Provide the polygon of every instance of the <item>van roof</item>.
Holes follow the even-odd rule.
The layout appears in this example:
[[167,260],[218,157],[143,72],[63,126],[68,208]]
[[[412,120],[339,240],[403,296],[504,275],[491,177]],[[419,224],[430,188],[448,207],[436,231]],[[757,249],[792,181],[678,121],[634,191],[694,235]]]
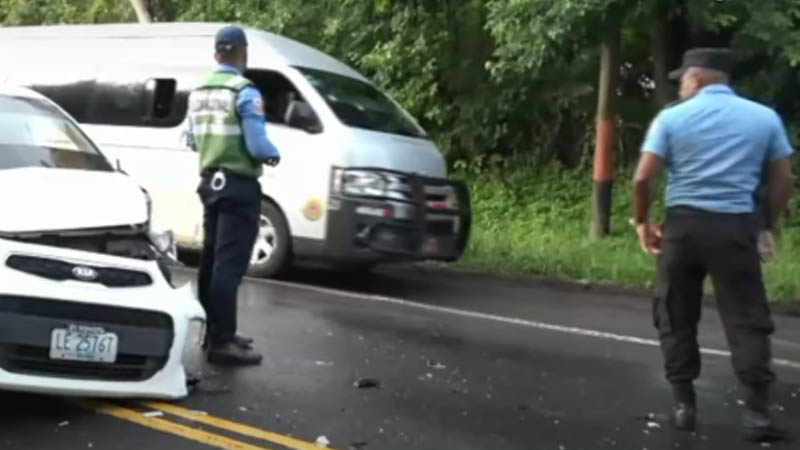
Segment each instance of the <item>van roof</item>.
[[[55,25],[0,27],[0,40],[57,40],[62,41],[72,39],[154,39],[174,37],[187,37],[208,38],[208,51],[213,52],[213,37],[219,29],[230,23],[192,22],[177,22],[175,23],[153,23],[147,24],[133,23],[78,25]],[[290,66],[298,66],[327,71],[367,81],[363,76],[351,67],[323,52],[300,42],[277,34],[250,27],[239,25],[244,29],[248,39],[251,56],[265,56],[274,61]]]

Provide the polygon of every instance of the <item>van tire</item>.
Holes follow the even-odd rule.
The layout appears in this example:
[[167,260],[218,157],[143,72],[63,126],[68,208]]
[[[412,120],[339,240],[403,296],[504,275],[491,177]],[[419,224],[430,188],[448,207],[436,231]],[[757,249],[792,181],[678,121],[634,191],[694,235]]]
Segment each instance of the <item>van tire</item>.
[[248,276],[259,278],[270,278],[282,274],[291,263],[291,241],[289,229],[283,214],[274,203],[264,200],[261,205],[261,213],[259,221],[259,230],[254,247],[254,252],[259,251],[264,254],[263,248],[258,248],[265,241],[272,246],[269,257],[260,262],[254,263],[252,259],[247,272]]

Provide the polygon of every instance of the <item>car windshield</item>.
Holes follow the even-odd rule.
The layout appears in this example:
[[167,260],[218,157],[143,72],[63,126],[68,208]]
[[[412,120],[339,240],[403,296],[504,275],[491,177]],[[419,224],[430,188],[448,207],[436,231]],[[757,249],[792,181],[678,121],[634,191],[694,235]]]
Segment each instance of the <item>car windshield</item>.
[[74,123],[68,120],[61,111],[44,101],[36,99],[6,95],[0,95],[0,169],[35,167],[78,169],[100,171],[113,171],[113,168],[104,157],[90,142]]
[[386,95],[372,85],[356,79],[320,70],[298,67],[298,69],[323,97],[339,119],[346,125],[376,131],[416,137],[425,137],[425,132],[400,108]]

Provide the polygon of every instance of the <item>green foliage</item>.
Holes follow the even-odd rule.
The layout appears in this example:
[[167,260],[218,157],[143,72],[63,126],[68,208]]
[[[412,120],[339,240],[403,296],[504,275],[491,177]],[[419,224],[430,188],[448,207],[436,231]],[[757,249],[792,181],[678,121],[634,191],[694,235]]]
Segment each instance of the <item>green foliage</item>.
[[[612,236],[600,241],[591,240],[587,226],[590,213],[589,202],[592,186],[590,174],[584,170],[569,169],[559,164],[535,167],[518,161],[507,165],[501,163],[475,171],[464,168],[457,174],[469,180],[474,202],[474,231],[467,254],[459,264],[465,267],[542,275],[605,284],[622,284],[639,287],[652,287],[655,282],[655,259],[641,251],[634,231],[627,221],[632,215],[631,202],[630,171],[620,174],[614,186]],[[790,216],[782,225],[779,260],[765,265],[765,276],[770,296],[775,301],[800,300],[800,261],[793,257],[800,249],[800,219]],[[654,210],[654,220],[663,220],[663,195],[658,195]]]
[[78,23],[95,23],[129,21],[135,18],[134,11],[125,5],[120,5],[118,0],[0,0],[0,23],[7,26],[16,25],[28,25]]

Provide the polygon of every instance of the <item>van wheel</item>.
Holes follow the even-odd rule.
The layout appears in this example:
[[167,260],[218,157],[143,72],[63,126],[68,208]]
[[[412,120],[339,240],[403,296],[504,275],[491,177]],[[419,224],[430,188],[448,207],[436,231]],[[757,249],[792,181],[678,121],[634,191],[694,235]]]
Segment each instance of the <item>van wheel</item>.
[[259,229],[254,246],[248,271],[249,276],[261,278],[267,278],[275,276],[284,271],[289,264],[291,258],[290,253],[290,235],[286,221],[281,211],[272,202],[262,201],[261,212],[259,220]]

